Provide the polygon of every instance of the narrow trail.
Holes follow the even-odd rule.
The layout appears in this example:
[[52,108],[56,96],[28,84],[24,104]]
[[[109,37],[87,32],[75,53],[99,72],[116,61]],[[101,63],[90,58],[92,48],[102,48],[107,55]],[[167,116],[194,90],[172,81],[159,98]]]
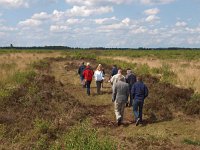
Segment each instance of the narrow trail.
[[[75,60],[71,61],[55,61],[51,63],[51,73],[55,78],[56,80],[61,82],[66,93],[74,97],[85,107],[88,111],[86,118],[90,119],[93,126],[98,129],[99,132],[104,135],[108,135],[114,139],[118,142],[122,144],[125,149],[140,149],[140,148],[144,149],[150,147],[158,149],[183,149],[187,150],[192,149],[199,149],[193,146],[183,144],[182,140],[187,137],[188,134],[195,138],[199,137],[199,121],[193,121],[193,125],[190,124],[191,120],[187,120],[184,118],[179,118],[168,121],[159,122],[152,124],[148,124],[144,126],[140,127],[136,127],[133,123],[133,115],[132,108],[126,108],[124,116],[125,116],[123,125],[117,128],[115,121],[115,117],[113,105],[111,101],[111,87],[110,83],[106,82],[104,83],[104,87],[102,90],[103,95],[97,95],[95,82],[93,79],[91,86],[91,96],[87,96],[86,90],[82,88],[80,82],[79,77],[77,73],[77,66],[80,64],[81,60]],[[95,68],[97,64],[96,62],[93,62],[92,67]]]
[[[67,94],[69,94],[75,97],[80,102],[86,106],[88,106],[88,109],[92,109],[90,111],[89,117],[94,121],[92,121],[95,126],[104,127],[109,127],[114,128],[116,127],[114,111],[113,104],[111,101],[112,92],[111,91],[111,87],[110,83],[106,82],[104,82],[104,86],[102,89],[102,94],[97,96],[96,91],[96,87],[95,82],[93,79],[91,86],[91,96],[87,96],[86,91],[86,89],[82,88],[80,84],[79,76],[77,74],[77,70],[74,68],[71,70],[66,69],[64,66],[69,65],[69,67],[72,62],[56,62],[52,64],[52,75],[54,75],[56,79],[62,83]],[[129,116],[127,113],[126,115],[124,123],[125,126],[132,124],[132,119],[131,108],[126,108],[129,109]],[[72,63],[78,64],[80,64],[79,60]]]

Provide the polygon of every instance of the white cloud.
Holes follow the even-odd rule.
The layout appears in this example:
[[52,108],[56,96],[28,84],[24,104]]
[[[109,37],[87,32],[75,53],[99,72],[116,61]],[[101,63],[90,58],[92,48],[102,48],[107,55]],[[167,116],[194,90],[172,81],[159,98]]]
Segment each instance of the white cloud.
[[78,16],[87,17],[93,15],[98,15],[107,13],[112,12],[113,12],[113,8],[108,6],[95,8],[89,8],[85,6],[72,6],[74,7],[66,12],[68,16]]
[[188,37],[187,42],[191,45],[195,45],[200,44],[200,36],[196,36],[194,37]]
[[50,15],[45,12],[40,12],[42,13],[37,13],[32,16],[32,19],[39,20],[45,20],[50,18]]
[[187,26],[187,23],[186,22],[182,22],[178,21],[175,25],[178,27],[183,27]]
[[159,21],[160,18],[154,15],[152,15],[148,16],[145,20],[147,22],[151,23]]
[[115,32],[116,30],[121,31],[125,31],[130,29],[131,21],[129,18],[126,18],[120,21],[117,22],[119,23],[114,23],[106,25],[101,26],[98,28],[98,32]]
[[153,5],[166,4],[176,1],[177,0],[140,0],[141,3],[147,5]]
[[66,23],[71,25],[74,24],[79,24],[85,21],[85,19],[77,19],[71,18],[67,20]]
[[0,26],[0,31],[5,32],[7,32],[12,31],[10,32],[15,31],[18,29],[14,27],[2,26]]
[[0,0],[0,8],[1,6],[9,8],[11,7],[12,8],[16,8],[27,7],[25,8],[29,7],[29,2],[26,0]]
[[79,5],[84,6],[82,5],[87,6],[92,6],[97,5],[95,6],[99,5],[97,6],[102,5],[116,4],[120,5],[118,4],[129,3],[133,1],[134,0],[65,0],[66,2],[74,5],[78,5],[81,6]]
[[68,31],[71,29],[67,26],[61,25],[62,26],[58,25],[51,25],[50,27],[50,31],[53,32],[62,32],[60,33]]
[[115,15],[114,17],[108,18],[104,18],[96,19],[94,20],[96,24],[100,24],[111,23],[116,20],[116,19]]
[[130,18],[126,18],[122,20],[122,23],[128,26],[129,25],[131,21]]
[[41,25],[43,23],[39,20],[32,19],[28,19],[24,21],[20,21],[18,24],[21,26],[24,26],[33,27]]
[[135,34],[139,34],[144,33],[148,31],[146,27],[142,26],[138,27],[132,30],[131,33]]
[[51,17],[53,19],[51,20],[57,21],[64,20],[66,16],[66,13],[62,11],[54,10]]
[[157,8],[152,8],[154,9],[149,9],[144,11],[145,14],[148,15],[155,15],[159,13],[161,11]]

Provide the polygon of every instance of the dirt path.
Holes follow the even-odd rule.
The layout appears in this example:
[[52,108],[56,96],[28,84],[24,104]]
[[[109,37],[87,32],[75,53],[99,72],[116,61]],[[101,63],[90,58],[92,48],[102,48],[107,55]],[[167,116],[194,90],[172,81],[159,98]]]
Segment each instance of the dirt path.
[[[87,117],[90,118],[94,127],[98,128],[100,133],[108,135],[117,141],[122,144],[125,149],[147,149],[150,147],[153,149],[198,149],[199,147],[192,146],[183,144],[183,140],[186,139],[196,140],[200,139],[199,120],[193,120],[186,118],[179,118],[168,121],[158,122],[153,124],[149,124],[140,127],[136,127],[132,122],[133,119],[132,108],[126,108],[125,112],[124,125],[117,127],[115,124],[115,118],[114,114],[113,105],[111,101],[111,88],[110,84],[105,82],[102,95],[97,95],[94,81],[92,82],[91,89],[91,96],[87,96],[85,89],[82,88],[80,84],[79,77],[77,74],[77,67],[81,61],[57,61],[52,63],[52,73],[58,81],[62,82],[62,83],[67,94],[74,96],[78,101],[85,105],[89,112]],[[190,125],[192,121],[192,126]],[[94,66],[97,64],[93,64]]]
[[[97,96],[96,91],[96,86],[94,80],[92,81],[91,88],[91,96],[87,96],[86,91],[86,89],[83,89],[80,84],[79,76],[77,74],[77,70],[74,68],[73,70],[69,70],[64,67],[64,66],[68,65],[70,66],[72,62],[56,62],[52,64],[52,74],[57,78],[55,79],[61,81],[64,85],[65,90],[68,94],[72,95],[77,99],[83,104],[90,107],[91,108],[91,112],[90,116],[92,116],[92,118],[94,125],[102,126],[105,127],[107,126],[112,127],[116,127],[113,105],[111,101],[112,92],[111,91],[111,87],[110,83],[106,82],[104,82],[104,86],[102,90],[102,94]],[[125,120],[125,125],[131,124],[132,123],[132,119],[131,108],[126,108],[129,109],[129,116],[127,113]],[[82,61],[74,61],[73,63],[77,66]]]

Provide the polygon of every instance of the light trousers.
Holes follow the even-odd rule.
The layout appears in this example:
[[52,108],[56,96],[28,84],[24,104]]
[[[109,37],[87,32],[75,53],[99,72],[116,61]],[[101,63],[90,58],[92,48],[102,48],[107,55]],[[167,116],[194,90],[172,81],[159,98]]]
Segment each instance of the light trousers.
[[114,105],[114,106],[116,118],[117,121],[120,117],[122,122],[123,120],[124,112],[125,104],[127,103],[123,102],[116,102],[115,100]]

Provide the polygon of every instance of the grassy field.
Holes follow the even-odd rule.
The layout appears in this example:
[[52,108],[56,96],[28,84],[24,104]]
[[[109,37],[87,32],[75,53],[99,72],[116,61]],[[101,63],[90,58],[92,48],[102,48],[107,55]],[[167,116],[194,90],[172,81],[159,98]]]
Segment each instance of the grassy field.
[[[200,87],[198,75],[200,62],[199,58],[200,52],[196,51],[124,51],[83,51],[41,52],[26,52],[22,51],[13,53],[5,51],[0,54],[1,77],[0,84],[1,98],[0,111],[0,149],[49,149],[53,150],[70,149],[82,149],[87,150],[100,149],[104,150],[125,149],[183,149],[187,150],[194,149],[200,149],[200,100],[199,91]],[[130,68],[138,75],[143,75],[150,90],[150,94],[145,103],[144,110],[144,125],[136,127],[133,122],[133,115],[132,108],[127,107],[125,110],[125,118],[124,123],[121,127],[116,127],[113,105],[111,101],[111,85],[107,82],[110,70],[114,63],[123,69]],[[86,94],[86,90],[81,87],[77,70],[78,66],[82,61],[91,62],[93,69],[101,62],[106,70],[106,81],[105,81],[102,95],[97,95],[94,81],[92,82],[91,95],[89,98]],[[8,91],[11,87],[12,92]]]

